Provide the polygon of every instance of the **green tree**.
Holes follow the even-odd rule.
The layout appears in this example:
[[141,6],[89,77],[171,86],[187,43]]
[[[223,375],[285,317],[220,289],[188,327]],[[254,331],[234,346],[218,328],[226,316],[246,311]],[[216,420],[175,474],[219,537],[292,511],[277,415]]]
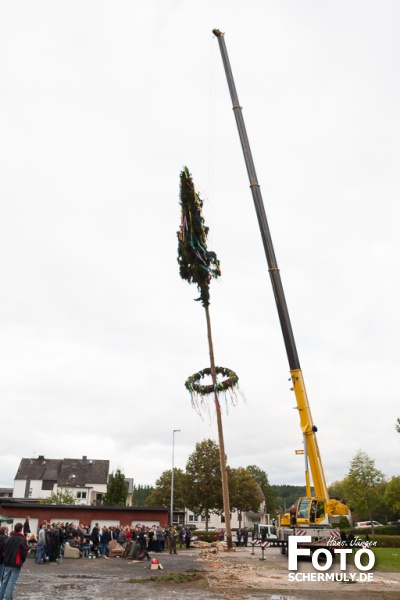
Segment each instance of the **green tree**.
[[267,473],[263,470],[255,465],[247,466],[247,471],[253,476],[256,481],[260,486],[265,498],[266,508],[266,512],[270,514],[275,513],[276,509],[276,494],[269,482]]
[[111,473],[108,480],[106,493],[101,501],[104,506],[125,506],[128,490],[128,485],[123,474],[120,469],[115,470],[117,471]]
[[48,498],[39,498],[39,503],[42,504],[67,505],[72,505],[76,504],[76,498],[70,490],[62,488],[58,488],[56,492],[53,491]]
[[396,427],[396,431],[400,433],[400,418],[397,419]]
[[[390,511],[385,501],[385,495],[387,484],[388,483],[382,482],[376,486],[376,495],[374,509],[374,520],[384,523],[388,520],[389,512],[392,517],[393,515],[393,510]],[[349,490],[349,485],[348,476],[343,479],[332,483],[328,489],[330,497],[335,497],[341,499],[344,503],[348,505],[351,511],[357,510],[354,505]],[[342,516],[341,522],[344,526],[352,523],[346,518]]]
[[256,480],[247,469],[241,467],[236,469],[228,468],[229,494],[231,510],[235,510],[238,512],[239,520],[241,522],[241,516],[243,512],[259,512],[261,500],[259,486]]
[[368,456],[365,452],[359,451],[352,460],[347,478],[346,488],[350,503],[359,514],[368,515],[369,520],[373,521],[374,511],[382,501],[382,484],[384,484],[384,476],[382,472],[375,468],[375,461]]
[[208,521],[210,513],[223,514],[223,509],[222,486],[219,447],[214,441],[208,439],[196,444],[195,450],[189,457],[186,467],[186,473],[188,477],[186,506],[197,515],[205,515],[206,523],[206,529],[208,529]]
[[384,493],[384,497],[385,503],[393,513],[396,517],[400,515],[400,476],[395,476],[389,481],[387,485]]
[[149,485],[143,485],[139,484],[138,486],[134,486],[133,490],[132,499],[132,506],[141,507],[146,506],[147,499],[150,495],[154,489],[154,487]]
[[330,485],[328,487],[330,497],[334,497],[338,498],[347,504],[348,491],[347,487],[348,485],[348,481],[346,477],[344,479],[335,481]]
[[[171,470],[165,470],[156,482],[155,486],[147,498],[144,506],[161,507],[170,507],[171,499]],[[187,478],[185,473],[180,469],[174,467],[174,508],[179,508],[184,509],[186,505],[186,484]]]

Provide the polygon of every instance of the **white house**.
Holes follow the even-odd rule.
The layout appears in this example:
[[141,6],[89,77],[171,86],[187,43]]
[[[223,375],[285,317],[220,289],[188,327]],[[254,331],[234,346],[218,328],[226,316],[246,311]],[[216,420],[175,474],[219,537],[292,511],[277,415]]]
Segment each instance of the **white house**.
[[[269,515],[266,514],[266,506],[265,497],[259,485],[260,506],[258,512],[248,512],[238,513],[237,511],[233,511],[230,516],[231,518],[231,528],[234,529],[241,527],[247,527],[251,530],[256,523],[268,523],[268,519]],[[174,523],[193,525],[198,529],[202,529],[206,527],[205,515],[196,515],[191,511],[187,509],[184,511],[174,513]],[[213,513],[209,513],[208,527],[214,527],[218,529],[225,529],[225,519],[224,515],[220,515]]]
[[60,490],[67,490],[75,496],[77,504],[92,505],[100,504],[102,496],[106,493],[109,470],[109,460],[88,459],[86,455],[79,459],[49,459],[41,455],[37,458],[22,458],[14,482],[12,498],[28,498],[34,500],[50,497],[51,493]]

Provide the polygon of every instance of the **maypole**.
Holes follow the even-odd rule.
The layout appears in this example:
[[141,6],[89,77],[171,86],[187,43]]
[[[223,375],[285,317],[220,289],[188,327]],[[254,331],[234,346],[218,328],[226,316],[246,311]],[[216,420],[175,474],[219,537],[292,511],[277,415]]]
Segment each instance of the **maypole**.
[[[181,173],[180,180],[181,225],[178,234],[178,260],[181,277],[191,283],[196,283],[200,294],[197,300],[201,302],[205,310],[210,361],[210,367],[202,370],[188,378],[185,384],[191,395],[193,405],[198,411],[206,405],[205,396],[213,395],[216,410],[219,444],[223,502],[228,550],[233,548],[230,515],[230,507],[226,459],[219,394],[223,394],[226,400],[228,395],[234,403],[236,399],[235,389],[239,378],[232,370],[215,366],[214,354],[209,306],[210,302],[209,286],[212,279],[221,276],[220,267],[216,254],[207,250],[207,239],[208,229],[205,225],[202,210],[203,203],[197,194],[189,170],[185,167]],[[212,385],[202,385],[198,382],[206,375],[211,375]],[[224,381],[218,382],[217,374],[227,377]]]

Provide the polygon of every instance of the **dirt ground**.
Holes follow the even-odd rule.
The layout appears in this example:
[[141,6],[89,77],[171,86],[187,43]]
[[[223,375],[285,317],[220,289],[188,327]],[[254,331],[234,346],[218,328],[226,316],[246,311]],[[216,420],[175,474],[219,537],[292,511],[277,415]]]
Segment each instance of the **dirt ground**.
[[[324,600],[355,600],[359,598],[371,600],[400,600],[400,573],[390,573],[374,572],[372,582],[345,583],[341,582],[291,582],[288,577],[287,558],[279,553],[279,549],[268,548],[265,552],[265,560],[260,560],[262,556],[260,549],[256,549],[254,555],[251,548],[244,548],[232,553],[214,553],[196,550],[184,551],[174,555],[164,554],[156,555],[164,569],[151,570],[149,561],[136,562],[120,559],[65,559],[61,565],[35,565],[33,558],[26,561],[14,592],[14,599],[45,600],[62,599],[91,600],[97,596],[105,600],[131,600],[139,595],[142,600],[152,599],[156,597],[193,600],[209,599],[214,600],[315,600],[323,595]],[[315,570],[310,562],[303,561],[299,565],[300,572],[311,573]],[[178,574],[183,574],[187,577],[193,577],[192,581],[177,582]],[[335,563],[330,572],[339,572],[339,565]]]

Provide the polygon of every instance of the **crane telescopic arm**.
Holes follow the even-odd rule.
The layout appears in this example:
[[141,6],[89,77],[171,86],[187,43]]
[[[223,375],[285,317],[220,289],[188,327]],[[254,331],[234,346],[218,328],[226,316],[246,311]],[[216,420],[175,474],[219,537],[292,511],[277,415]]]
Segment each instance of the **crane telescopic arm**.
[[315,433],[316,429],[313,422],[297,351],[279,270],[276,259],[261,192],[256,173],[248,138],[239,101],[225,44],[224,33],[214,28],[213,33],[217,37],[233,106],[234,113],[244,156],[262,239],[279,317],[292,378],[300,420],[301,427],[305,441],[304,450],[306,457],[306,478],[307,496],[311,497],[311,490],[307,464],[307,459],[309,462],[316,496],[329,503],[329,495]]

